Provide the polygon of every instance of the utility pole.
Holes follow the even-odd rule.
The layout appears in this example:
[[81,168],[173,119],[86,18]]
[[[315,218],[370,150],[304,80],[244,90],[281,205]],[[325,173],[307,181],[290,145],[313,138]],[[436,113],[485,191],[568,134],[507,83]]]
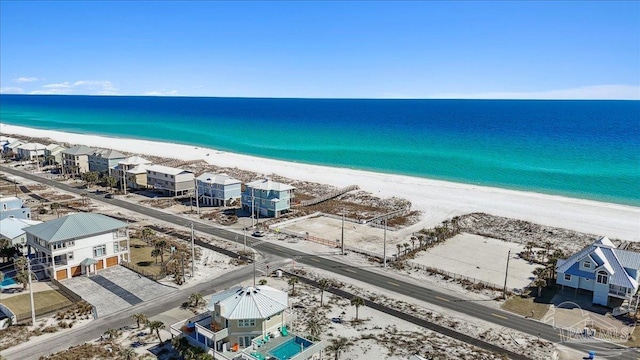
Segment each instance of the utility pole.
[[195,275],[195,256],[194,237],[194,225],[192,221],[191,224],[191,243],[192,269],[192,279]]
[[31,278],[32,274],[31,267],[31,261],[28,257],[27,259],[28,273],[28,280],[30,295],[31,314],[32,320],[32,325],[35,330],[36,322],[35,309],[33,291]]
[[254,210],[255,202],[255,197],[254,190],[255,190],[252,186],[251,192],[252,190],[252,198],[251,215],[252,225],[252,229],[255,229],[254,218],[254,214],[255,214]]
[[341,251],[342,255],[345,255],[344,240],[344,231],[345,215],[344,208],[342,208],[342,221],[341,240]]
[[387,221],[385,218],[384,223],[384,228],[383,247],[383,260],[384,268],[388,267],[387,266],[386,247],[386,237],[387,225]]
[[253,250],[253,285],[255,289],[256,283],[256,263],[255,259],[256,257],[256,253],[255,249],[251,249]]
[[124,166],[122,165],[120,170],[122,171],[122,190],[124,195],[126,195],[127,184],[126,183],[126,171]]
[[195,195],[196,199],[195,198],[196,204],[196,214],[198,215],[200,214],[199,203],[199,193],[198,188],[197,179],[194,178],[195,191]]
[[510,250],[509,249],[507,260],[505,272],[505,279],[504,283],[503,296],[506,301],[507,281],[508,272],[510,255]]
[[243,250],[245,253],[246,255],[246,227],[243,227]]

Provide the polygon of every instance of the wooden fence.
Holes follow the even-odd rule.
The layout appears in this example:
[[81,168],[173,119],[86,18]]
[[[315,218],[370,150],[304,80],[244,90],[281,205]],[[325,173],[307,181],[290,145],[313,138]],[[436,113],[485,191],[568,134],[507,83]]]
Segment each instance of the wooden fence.
[[167,270],[163,268],[159,274],[155,274],[148,271],[142,267],[136,265],[132,263],[124,261],[120,261],[120,265],[121,265],[135,272],[152,280],[157,281],[161,280],[167,276],[166,271]]
[[[418,269],[429,272],[429,273],[442,275],[445,279],[449,278],[461,283],[464,285],[464,283],[471,285],[477,289],[485,288],[500,291],[504,290],[504,284],[497,284],[462,275],[455,273],[432,267],[424,265],[409,261],[405,261],[405,264],[413,269]],[[511,289],[507,288],[507,293],[519,293],[521,289]]]

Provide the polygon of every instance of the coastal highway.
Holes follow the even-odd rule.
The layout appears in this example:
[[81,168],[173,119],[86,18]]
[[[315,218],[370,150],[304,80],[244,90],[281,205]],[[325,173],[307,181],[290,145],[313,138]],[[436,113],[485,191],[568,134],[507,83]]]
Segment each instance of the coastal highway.
[[[636,359],[640,357],[640,353],[633,349],[629,349],[610,342],[598,341],[587,341],[583,339],[572,339],[563,341],[558,330],[549,325],[534,320],[526,319],[519,315],[486,306],[474,301],[449,295],[432,289],[424,288],[411,282],[407,282],[361,267],[351,266],[342,262],[325,257],[313,255],[291,249],[268,241],[247,237],[247,245],[264,252],[293,259],[297,262],[335,273],[374,285],[410,297],[471,316],[503,327],[508,329],[512,329],[554,342],[562,342],[565,346],[582,351],[595,350],[600,358],[605,357],[619,359]],[[118,199],[107,199],[99,195],[88,193],[89,197],[136,212],[144,215],[180,226],[189,226],[193,220]],[[86,189],[79,189],[52,180],[4,166],[0,166],[3,172],[32,180],[76,194],[87,193]],[[193,221],[195,230],[231,241],[235,241],[237,233],[195,221]]]

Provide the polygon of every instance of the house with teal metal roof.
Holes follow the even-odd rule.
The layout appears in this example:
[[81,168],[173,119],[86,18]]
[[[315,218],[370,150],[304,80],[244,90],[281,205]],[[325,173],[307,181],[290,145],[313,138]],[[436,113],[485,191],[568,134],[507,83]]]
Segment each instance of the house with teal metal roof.
[[592,303],[601,305],[609,306],[614,298],[630,301],[637,292],[640,276],[640,253],[618,249],[608,238],[604,237],[566,259],[558,261],[556,269],[557,273],[557,284],[563,287],[569,287],[577,290],[585,290],[593,293]]

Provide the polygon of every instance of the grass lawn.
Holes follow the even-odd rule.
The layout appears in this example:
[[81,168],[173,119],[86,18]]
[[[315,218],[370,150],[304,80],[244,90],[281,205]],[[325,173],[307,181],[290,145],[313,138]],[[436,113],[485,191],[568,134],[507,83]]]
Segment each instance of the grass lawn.
[[[549,309],[551,300],[555,294],[555,290],[550,288],[546,288],[542,290],[542,295],[540,298],[533,296],[528,297],[514,296],[508,299],[501,307],[503,309],[518,314],[540,320],[546,313]],[[533,294],[537,294],[537,290],[534,289]],[[533,316],[531,315],[533,310]]]
[[[153,275],[157,275],[161,273],[162,268],[159,261],[156,265],[156,259],[150,255],[154,248],[148,245],[143,241],[139,239],[130,239],[130,252],[132,261],[131,262],[135,265],[139,267],[146,272]],[[165,252],[165,261],[168,256]]]
[[624,345],[637,348],[640,347],[640,326],[636,325],[629,341],[627,341]]
[[[52,312],[72,305],[72,302],[56,290],[51,290],[47,291],[39,292],[34,293],[34,302],[36,310],[36,315]],[[30,314],[31,310],[30,304],[29,293],[25,291],[25,294],[18,295],[7,298],[3,298],[1,302],[15,313],[18,318],[20,314]]]

